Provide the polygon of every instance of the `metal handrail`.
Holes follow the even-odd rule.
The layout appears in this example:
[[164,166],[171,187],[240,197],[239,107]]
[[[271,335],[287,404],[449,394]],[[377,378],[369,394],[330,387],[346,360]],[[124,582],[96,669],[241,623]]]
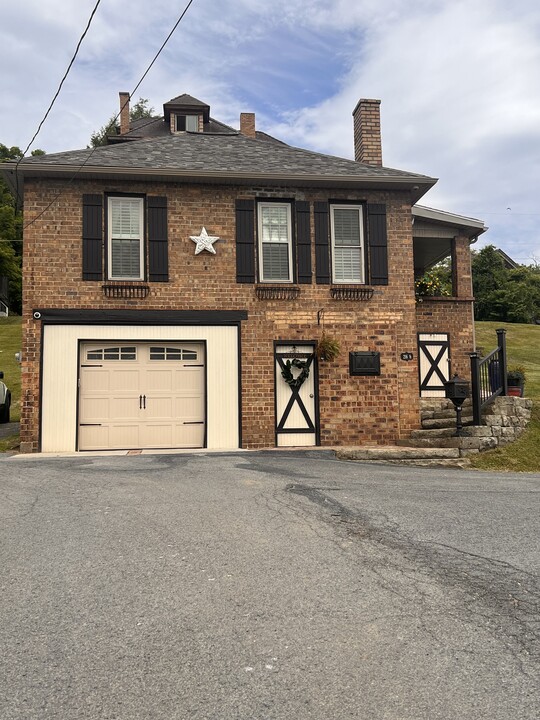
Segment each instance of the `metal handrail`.
[[482,425],[482,410],[494,400],[498,395],[507,396],[507,369],[506,346],[506,330],[500,328],[497,332],[498,346],[482,359],[477,352],[470,354],[471,366],[471,390],[473,409],[473,425]]

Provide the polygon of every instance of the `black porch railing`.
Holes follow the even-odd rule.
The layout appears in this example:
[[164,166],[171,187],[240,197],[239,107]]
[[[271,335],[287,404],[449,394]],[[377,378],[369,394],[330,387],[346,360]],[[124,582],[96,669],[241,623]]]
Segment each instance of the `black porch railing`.
[[506,330],[500,329],[497,333],[498,346],[483,359],[478,353],[472,353],[470,357],[471,363],[471,390],[473,409],[473,425],[481,425],[483,408],[490,404],[498,395],[507,395],[507,369],[506,346]]

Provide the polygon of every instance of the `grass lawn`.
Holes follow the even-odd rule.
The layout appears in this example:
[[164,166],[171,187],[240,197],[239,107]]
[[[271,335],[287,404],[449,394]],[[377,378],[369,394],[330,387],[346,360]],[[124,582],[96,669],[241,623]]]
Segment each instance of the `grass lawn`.
[[15,359],[15,353],[21,351],[21,317],[17,316],[6,317],[0,318],[0,371],[4,371],[4,381],[10,390],[12,395],[11,416],[11,421],[19,421],[20,415],[21,377],[20,365]]
[[[4,381],[12,393],[12,402],[10,416],[11,421],[19,421],[20,417],[21,375],[20,366],[15,359],[15,353],[21,350],[21,319],[18,315],[0,319],[0,371],[4,371]],[[18,435],[14,435],[0,440],[0,452],[17,449],[19,441]]]
[[496,346],[496,329],[503,328],[507,330],[507,354],[509,367],[519,365],[524,367],[526,375],[525,396],[533,400],[533,412],[531,422],[525,434],[517,441],[502,448],[482,453],[472,461],[473,468],[500,471],[519,471],[540,472],[540,326],[536,325],[490,322],[476,322],[476,335],[477,347],[481,347],[485,355]]
[[[522,365],[525,369],[526,375],[525,396],[534,400],[533,417],[527,431],[520,440],[503,448],[483,453],[472,461],[473,468],[502,471],[529,471],[540,472],[540,326],[521,324],[507,324],[496,322],[477,322],[476,327],[477,347],[481,348],[484,354],[490,352],[496,345],[496,329],[504,327],[507,331],[507,349],[509,365]],[[4,371],[5,381],[12,393],[11,420],[18,421],[20,417],[20,394],[21,390],[20,367],[13,354],[21,349],[21,317],[0,318],[0,370]],[[17,448],[18,436],[13,436],[0,441],[0,452]]]

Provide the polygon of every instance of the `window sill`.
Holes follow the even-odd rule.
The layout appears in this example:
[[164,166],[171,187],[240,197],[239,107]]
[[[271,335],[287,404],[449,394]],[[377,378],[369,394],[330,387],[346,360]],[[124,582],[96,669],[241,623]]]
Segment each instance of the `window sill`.
[[345,286],[338,285],[330,287],[330,296],[335,300],[368,301],[373,297],[374,291],[373,287],[359,286]]
[[430,302],[441,303],[448,302],[452,302],[454,303],[459,302],[466,303],[470,303],[474,301],[474,297],[470,296],[463,297],[453,296],[416,296],[417,303]]
[[115,284],[102,285],[103,292],[105,297],[111,299],[143,299],[148,296],[150,289],[148,285],[141,282],[138,284],[128,283],[121,281],[110,281]]
[[255,290],[256,295],[259,300],[293,300],[298,298],[300,294],[300,288],[296,286],[266,286],[262,285],[256,287]]

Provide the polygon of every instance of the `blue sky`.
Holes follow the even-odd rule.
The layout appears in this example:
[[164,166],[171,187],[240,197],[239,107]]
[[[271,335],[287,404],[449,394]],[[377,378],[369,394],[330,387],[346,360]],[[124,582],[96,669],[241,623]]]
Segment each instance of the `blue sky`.
[[[520,263],[540,262],[540,4],[535,0],[415,0],[227,0],[196,0],[134,98],[145,97],[159,113],[166,100],[186,91],[210,104],[212,115],[237,127],[240,111],[256,112],[258,128],[299,146],[349,158],[353,153],[351,112],[360,97],[381,98],[384,165],[439,177],[439,183],[421,200],[422,204],[483,219],[490,229],[478,244],[495,243]],[[62,92],[34,146],[52,153],[86,146],[91,133],[117,111],[119,90],[131,91],[185,5],[167,0],[103,0]],[[3,6],[0,30],[0,143],[26,147],[65,70],[96,0],[27,0]]]

